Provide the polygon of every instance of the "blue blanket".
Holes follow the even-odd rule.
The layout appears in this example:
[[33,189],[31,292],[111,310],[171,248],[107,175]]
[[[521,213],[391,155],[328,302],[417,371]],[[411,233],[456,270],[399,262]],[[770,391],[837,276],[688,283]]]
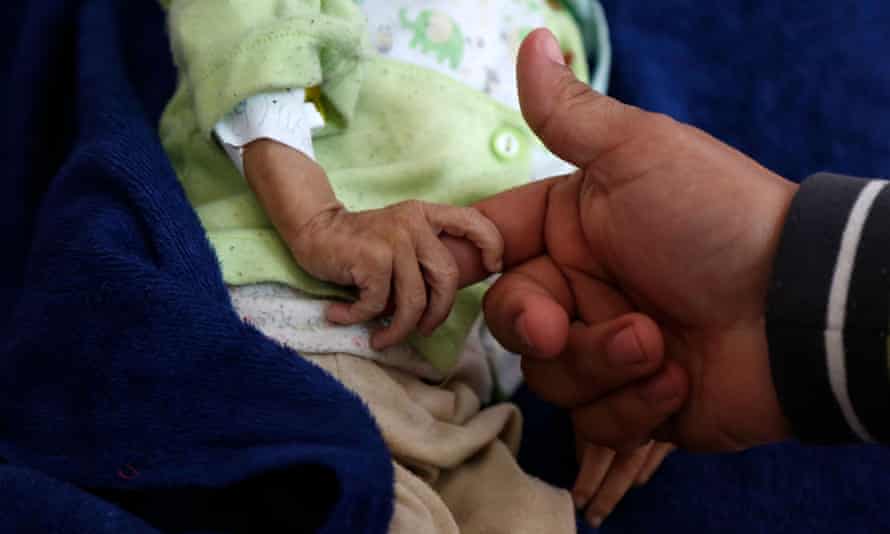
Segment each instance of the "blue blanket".
[[2,145],[7,188],[1,211],[9,241],[4,258],[4,328],[0,358],[0,455],[8,464],[0,469],[0,530],[11,532],[386,532],[393,494],[391,460],[366,408],[328,375],[241,323],[231,308],[211,250],[157,139],[156,124],[162,104],[171,94],[173,75],[157,2],[30,0],[13,8],[7,54]]
[[[54,532],[385,532],[392,496],[390,460],[363,404],[328,377],[242,324],[230,310],[214,257],[158,143],[155,124],[175,82],[160,13],[153,0],[22,0],[6,3],[7,23],[0,37],[0,88],[4,110],[0,155],[6,190],[0,199],[0,223],[5,230],[0,309],[3,331],[0,359],[0,532]],[[769,0],[729,0],[719,2],[617,0],[604,2],[612,23],[616,57],[612,92],[628,101],[690,121],[727,140],[792,179],[823,168],[872,175],[888,172],[890,125],[883,112],[890,95],[890,67],[883,58],[890,45],[890,6],[877,0],[842,6],[819,0],[793,7]],[[873,532],[890,530],[884,504],[890,501],[890,456],[881,448],[815,449],[786,444],[731,456],[675,455],[648,487],[634,491],[602,530],[609,532]],[[556,483],[569,484],[575,467],[566,417],[522,390],[517,398],[529,419],[521,460],[528,469]]]

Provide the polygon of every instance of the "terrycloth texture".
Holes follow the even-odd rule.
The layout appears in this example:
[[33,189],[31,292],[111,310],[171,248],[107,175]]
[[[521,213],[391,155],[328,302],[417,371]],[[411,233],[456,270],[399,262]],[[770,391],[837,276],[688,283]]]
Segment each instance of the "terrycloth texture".
[[[114,157],[142,176],[164,185],[168,194],[150,207],[178,215],[180,226],[198,231],[161,159],[151,127],[173,89],[173,70],[164,51],[163,21],[153,2],[31,0],[6,3],[7,31],[0,33],[0,93],[4,107],[0,156],[5,179],[0,212],[6,253],[0,269],[7,291],[0,293],[4,332],[2,374],[19,373],[16,390],[2,392],[2,399],[26,396],[28,386],[90,400],[95,390],[74,380],[57,387],[73,364],[105,368],[84,358],[100,358],[70,332],[115,330],[97,310],[81,321],[87,307],[78,305],[76,314],[45,309],[54,322],[29,332],[27,322],[10,317],[28,269],[56,274],[46,285],[32,285],[16,317],[41,314],[47,300],[37,290],[56,288],[71,277],[110,276],[127,301],[164,329],[191,332],[191,327],[173,325],[172,307],[160,312],[126,296],[150,283],[106,267],[108,257],[96,258],[85,272],[49,257],[46,245],[31,246],[38,220],[45,240],[50,227],[72,234],[60,221],[58,206],[75,202],[55,195],[54,208],[36,212],[49,182],[81,187],[97,199],[78,226],[109,210],[121,214],[115,242],[132,240],[124,249],[137,256],[151,236],[135,225],[147,204],[121,200],[130,184],[115,171],[79,167],[62,175],[59,167],[75,154],[74,133],[78,126],[78,158]],[[890,65],[883,59],[890,46],[890,4],[880,0],[845,3],[816,0],[806,3],[760,0],[692,1],[606,0],[617,55],[613,91],[624,99],[687,119],[734,143],[785,175],[798,179],[823,168],[867,176],[888,175],[890,124],[885,111],[890,100]],[[890,531],[885,503],[890,502],[890,459],[884,449],[873,447],[822,449],[787,445],[727,456],[674,455],[647,488],[633,491],[602,530],[615,533],[708,532],[858,533]],[[74,479],[49,470],[39,461],[29,461],[27,466],[0,465],[0,517],[9,532],[132,533],[199,530],[190,526],[207,510],[165,508],[179,492],[157,491],[151,494],[162,499],[157,511],[122,506],[63,481]],[[517,399],[525,412],[526,431],[520,456],[528,470],[567,485],[575,468],[566,417],[523,393]],[[122,422],[93,458],[73,458],[68,468],[88,475],[111,463],[112,479],[120,461],[108,452],[117,439],[160,441],[153,434],[166,424],[157,406],[150,412]],[[19,364],[28,356],[46,363],[36,348],[50,342],[68,345],[55,363],[63,367],[44,366],[41,374],[22,376]],[[55,452],[90,451],[61,430],[43,441]],[[170,255],[156,273],[181,273],[188,282],[199,276]],[[33,404],[15,418],[48,428],[46,411]],[[117,328],[113,353],[121,354],[124,340],[156,336]],[[87,105],[96,93],[112,95],[116,109],[102,110]],[[250,353],[281,354],[253,337],[243,342]],[[216,299],[184,284],[189,299],[174,299],[175,304]],[[0,439],[8,444],[10,409],[5,405],[0,420]],[[356,441],[352,451],[364,450],[361,425],[352,425],[348,437]],[[141,517],[180,521],[175,527],[150,528]],[[388,460],[382,453],[361,458],[379,471]],[[349,410],[337,410],[330,424],[347,427]],[[168,484],[182,488],[182,479],[202,480],[196,468]],[[306,413],[290,412],[276,421],[284,425]],[[217,400],[222,392],[201,388],[205,400]],[[249,410],[238,406],[230,412],[242,422]],[[261,436],[244,434],[242,443],[262,442]],[[74,280],[77,291],[88,296],[83,281]],[[20,341],[20,355],[12,351],[11,339]],[[226,531],[204,523],[204,532]],[[291,500],[277,509],[290,511]],[[197,258],[209,258],[202,246]],[[220,363],[203,367],[205,375]],[[68,244],[56,253],[70,254]]]
[[365,407],[328,375],[244,325],[232,310],[212,252],[160,145],[155,128],[159,99],[169,95],[173,72],[165,55],[145,56],[141,36],[163,50],[163,23],[158,6],[112,0],[60,1],[29,2],[23,14],[19,45],[10,54],[17,77],[3,80],[6,107],[3,144],[6,181],[15,185],[4,197],[3,217],[21,213],[19,190],[50,181],[38,212],[5,221],[12,243],[30,238],[30,255],[7,256],[4,299],[0,308],[10,310],[0,350],[0,457],[9,462],[0,475],[2,530],[13,532],[308,532],[386,532],[392,508],[393,474],[388,453]]
[[729,0],[706,4],[692,0],[667,0],[658,2],[607,0],[603,2],[612,31],[614,63],[611,93],[630,102],[694,124],[747,153],[785,177],[798,181],[819,171],[830,170],[856,176],[890,176],[890,122],[885,113],[890,96],[890,67],[883,54],[889,43],[890,4],[881,0],[864,0],[853,3],[825,0],[805,2],[778,2],[766,0]]

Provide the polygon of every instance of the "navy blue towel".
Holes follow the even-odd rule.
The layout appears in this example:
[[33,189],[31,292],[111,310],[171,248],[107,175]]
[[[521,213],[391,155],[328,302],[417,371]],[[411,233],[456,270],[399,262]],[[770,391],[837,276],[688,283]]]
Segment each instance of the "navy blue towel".
[[391,459],[364,405],[329,376],[243,324],[231,309],[214,255],[159,143],[156,128],[160,108],[171,92],[174,75],[165,43],[163,16],[156,2],[33,0],[15,6],[5,49],[3,156],[6,190],[0,201],[7,248],[3,263],[3,334],[0,349],[0,459],[0,532],[386,532],[393,495]]
[[[153,0],[21,0],[6,3],[7,22],[0,38],[0,94],[4,112],[0,127],[0,162],[5,190],[0,197],[0,226],[5,230],[0,268],[0,326],[0,532],[70,533],[243,532],[385,532],[391,508],[392,474],[388,454],[364,406],[329,377],[240,323],[232,312],[211,251],[159,145],[155,125],[175,82],[160,11]],[[847,3],[818,0],[804,3],[763,0],[692,1],[606,0],[615,49],[614,95],[693,123],[741,148],[790,179],[823,169],[867,175],[886,175],[890,166],[890,66],[884,58],[890,47],[890,4],[877,0]],[[603,532],[890,532],[890,455],[880,447],[822,449],[783,445],[728,456],[675,455],[647,488],[633,491],[603,528]],[[528,428],[520,460],[533,472],[560,484],[569,484],[575,468],[567,418],[524,391],[516,398],[526,413]]]

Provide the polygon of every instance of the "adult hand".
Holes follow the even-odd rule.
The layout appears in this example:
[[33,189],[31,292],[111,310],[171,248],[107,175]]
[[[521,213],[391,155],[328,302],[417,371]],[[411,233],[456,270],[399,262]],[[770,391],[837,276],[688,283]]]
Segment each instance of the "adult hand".
[[651,442],[637,449],[619,453],[607,448],[579,442],[577,446],[580,470],[572,490],[573,499],[577,508],[583,511],[585,518],[593,527],[598,528],[611,513],[631,488],[646,484],[673,448],[670,444]]
[[518,73],[522,111],[529,124],[553,152],[580,167],[577,173],[502,194],[476,206],[500,227],[505,239],[507,265],[522,263],[501,277],[486,297],[485,310],[492,331],[507,348],[525,355],[523,363],[528,384],[544,398],[571,409],[577,430],[586,441],[624,450],[642,444],[653,436],[691,449],[732,450],[781,439],[789,433],[771,381],[765,330],[765,300],[770,271],[784,219],[797,187],[697,129],[594,93],[565,67],[554,38],[544,29],[528,36],[520,51]]

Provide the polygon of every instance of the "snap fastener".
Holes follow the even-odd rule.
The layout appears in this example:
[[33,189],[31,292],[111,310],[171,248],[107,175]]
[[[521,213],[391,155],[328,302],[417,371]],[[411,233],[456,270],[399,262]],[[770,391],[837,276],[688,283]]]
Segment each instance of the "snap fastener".
[[509,160],[514,159],[519,156],[522,151],[522,145],[520,137],[516,131],[511,128],[501,128],[496,130],[492,137],[492,150],[497,157],[504,160]]

